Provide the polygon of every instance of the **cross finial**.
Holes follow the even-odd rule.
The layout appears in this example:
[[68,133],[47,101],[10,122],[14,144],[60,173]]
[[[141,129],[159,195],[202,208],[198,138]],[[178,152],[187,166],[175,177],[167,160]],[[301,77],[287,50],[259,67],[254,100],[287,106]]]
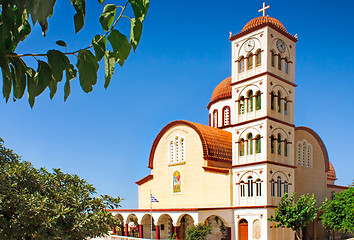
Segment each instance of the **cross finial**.
[[263,16],[265,16],[265,10],[271,7],[268,5],[269,6],[265,6],[265,2],[263,2],[263,8],[259,9],[258,12],[263,12]]

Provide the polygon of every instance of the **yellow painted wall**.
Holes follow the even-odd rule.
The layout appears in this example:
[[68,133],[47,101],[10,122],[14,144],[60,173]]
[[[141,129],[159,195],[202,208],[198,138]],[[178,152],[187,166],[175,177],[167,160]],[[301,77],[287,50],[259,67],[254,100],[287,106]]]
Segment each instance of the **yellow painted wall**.
[[[162,137],[157,145],[154,157],[153,167],[152,171],[153,179],[139,186],[139,208],[144,209],[150,208],[150,188],[153,196],[160,201],[157,203],[153,203],[153,208],[194,208],[218,206],[230,206],[230,175],[217,173],[205,172],[202,166],[206,166],[203,156],[201,140],[195,130],[186,125],[175,125],[170,128]],[[170,165],[168,160],[169,150],[169,142],[177,135],[185,138],[185,162],[181,164]],[[173,178],[173,174],[177,169],[181,172],[182,192],[177,194],[173,192],[173,187],[172,182]]]

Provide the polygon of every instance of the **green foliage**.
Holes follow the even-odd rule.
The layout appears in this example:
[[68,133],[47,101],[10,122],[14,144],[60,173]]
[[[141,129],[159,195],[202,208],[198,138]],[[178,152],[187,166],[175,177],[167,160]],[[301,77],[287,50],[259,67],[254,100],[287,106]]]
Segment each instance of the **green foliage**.
[[194,226],[191,228],[187,230],[186,235],[186,240],[205,240],[205,238],[211,229],[206,225],[201,224],[197,224],[199,225]]
[[327,227],[335,231],[347,232],[354,233],[354,187],[349,187],[348,189],[341,192],[335,194],[333,200],[331,201],[326,200],[323,205],[323,213],[321,217],[322,221],[322,225],[327,228]]
[[34,168],[29,162],[21,161],[18,155],[11,150],[4,147],[2,139],[0,140],[0,239],[27,239],[25,240],[38,239],[48,240],[55,239],[62,239],[75,240],[101,236],[118,224],[118,221],[114,219],[113,215],[104,209],[119,207],[120,198],[115,198],[105,195],[98,197],[92,197],[95,193],[95,188],[84,180],[75,175],[66,174],[55,168],[52,173],[43,168],[39,169]]
[[319,209],[316,205],[316,200],[313,194],[310,198],[309,194],[302,195],[295,204],[295,192],[288,198],[287,192],[282,198],[278,204],[277,208],[275,210],[275,216],[270,217],[268,220],[269,221],[277,222],[276,228],[283,226],[290,228],[294,231],[299,232],[301,237],[301,231],[308,223],[313,221],[317,218],[317,214]]
[[[64,88],[64,101],[70,94],[70,81],[76,77],[78,72],[81,86],[84,92],[91,92],[97,81],[97,73],[101,60],[105,55],[105,80],[104,87],[107,88],[113,75],[115,64],[118,63],[123,66],[132,49],[136,50],[141,38],[144,22],[149,6],[149,0],[126,0],[125,5],[108,4],[103,7],[103,11],[99,18],[104,33],[96,35],[91,41],[91,45],[73,52],[67,52],[67,45],[65,41],[61,40],[56,41],[57,46],[65,47],[65,52],[55,49],[48,50],[47,53],[29,54],[22,54],[16,53],[17,45],[31,33],[31,25],[28,21],[31,17],[33,26],[38,22],[41,26],[44,37],[48,28],[48,18],[52,16],[56,0],[0,0],[0,67],[2,71],[3,87],[2,92],[7,103],[13,91],[13,101],[22,98],[27,88],[28,100],[32,108],[35,102],[35,98],[48,88],[50,89],[50,98],[53,98],[57,90],[58,83],[62,81],[64,69],[66,73],[66,80]],[[84,27],[86,14],[86,0],[70,0],[75,10],[74,20],[75,32],[77,33]],[[123,17],[128,18],[131,26],[130,39],[115,28],[117,23]],[[28,66],[24,60],[27,57],[34,57],[38,62],[37,70]],[[124,13],[128,6],[131,7],[134,17],[125,16]],[[105,0],[98,0],[99,4],[103,5]],[[72,59],[76,60],[76,64],[72,63]],[[107,37],[110,44],[107,47]],[[89,49],[93,48],[94,53]]]

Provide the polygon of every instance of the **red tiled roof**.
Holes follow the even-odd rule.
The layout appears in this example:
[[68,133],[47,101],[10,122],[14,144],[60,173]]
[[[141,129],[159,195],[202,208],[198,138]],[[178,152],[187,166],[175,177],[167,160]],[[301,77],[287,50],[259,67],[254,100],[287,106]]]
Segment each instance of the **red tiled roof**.
[[255,18],[248,22],[243,28],[241,32],[244,32],[250,29],[254,28],[258,26],[266,23],[270,24],[283,31],[286,32],[286,30],[282,23],[278,20],[274,18],[267,16],[262,16]]
[[183,120],[178,120],[170,123],[163,128],[158,135],[155,140],[152,147],[150,152],[149,163],[148,167],[152,169],[153,167],[153,160],[155,151],[158,144],[160,140],[167,130],[176,125],[186,125],[194,129],[198,134],[201,141],[202,146],[203,150],[203,156],[205,160],[212,160],[216,161],[229,162],[231,168],[232,158],[232,133],[216,128],[210,127],[205,125]]
[[331,162],[329,162],[329,171],[327,173],[327,179],[336,180],[337,180],[335,171],[333,165],[332,166]]
[[219,100],[227,98],[231,98],[232,94],[231,96],[231,76],[225,79],[220,83],[217,86],[214,90],[212,95],[210,103],[208,105],[208,110],[210,107],[210,105],[218,101]]

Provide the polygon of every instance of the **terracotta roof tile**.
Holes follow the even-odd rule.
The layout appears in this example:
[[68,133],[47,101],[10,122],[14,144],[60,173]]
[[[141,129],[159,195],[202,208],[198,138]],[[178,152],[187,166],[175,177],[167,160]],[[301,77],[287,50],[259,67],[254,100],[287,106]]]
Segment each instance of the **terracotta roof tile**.
[[286,32],[286,30],[282,23],[278,20],[274,18],[267,16],[261,16],[253,19],[244,26],[241,32],[244,32],[248,30],[256,27],[263,24],[267,23],[271,24],[277,28],[285,32]]
[[153,160],[155,151],[158,143],[167,130],[176,125],[182,124],[190,127],[194,129],[198,134],[201,141],[202,146],[203,150],[203,156],[205,160],[210,160],[226,162],[230,163],[230,168],[232,161],[232,133],[219,129],[211,127],[205,125],[183,120],[178,120],[170,123],[163,128],[158,135],[155,140],[152,147],[150,152],[149,163],[149,168],[153,169]]
[[219,100],[227,98],[231,98],[232,94],[231,96],[231,76],[225,79],[220,83],[217,86],[214,90],[212,95],[210,103],[209,102],[208,107],[209,109],[210,105],[218,101]]
[[329,171],[327,173],[327,178],[333,180],[337,180],[335,171],[333,165],[332,166],[331,162],[329,162]]

